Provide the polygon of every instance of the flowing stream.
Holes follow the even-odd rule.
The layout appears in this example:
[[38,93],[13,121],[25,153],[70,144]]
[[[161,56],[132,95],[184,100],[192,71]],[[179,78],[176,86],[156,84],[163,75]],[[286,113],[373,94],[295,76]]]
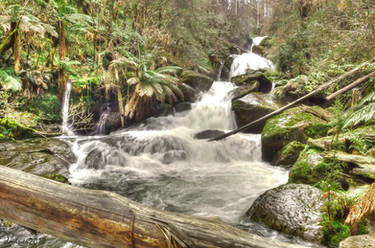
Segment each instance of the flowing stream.
[[103,137],[81,137],[74,140],[73,148],[78,158],[77,163],[71,166],[69,181],[76,185],[113,191],[149,206],[171,211],[200,216],[217,216],[230,223],[238,223],[245,212],[258,195],[264,191],[287,181],[287,172],[280,168],[271,166],[261,161],[261,154],[260,135],[240,134],[219,142],[210,142],[193,138],[196,134],[204,130],[228,130],[235,127],[231,111],[231,101],[228,94],[234,87],[230,82],[215,81],[209,92],[202,95],[200,100],[193,104],[191,111],[165,117],[153,118],[136,128],[128,130],[122,130]]
[[[71,165],[69,180],[72,184],[88,188],[109,190],[120,194],[143,204],[161,209],[190,215],[210,217],[214,216],[234,225],[239,225],[245,213],[257,197],[266,190],[287,182],[288,172],[282,168],[269,165],[261,160],[261,150],[260,135],[248,134],[237,134],[221,141],[213,142],[195,138],[196,134],[206,130],[228,131],[236,127],[231,109],[230,92],[236,87],[229,82],[216,81],[208,92],[201,94],[190,110],[163,117],[151,118],[135,127],[118,131],[106,136],[65,136],[61,138],[70,142],[78,159],[76,163]],[[236,75],[248,68],[270,67],[273,63],[253,53],[247,53],[236,58],[232,66],[231,76]],[[71,245],[45,235],[38,235],[39,245],[32,247],[71,247]],[[253,223],[243,228],[254,229]],[[5,247],[19,247],[10,245]]]

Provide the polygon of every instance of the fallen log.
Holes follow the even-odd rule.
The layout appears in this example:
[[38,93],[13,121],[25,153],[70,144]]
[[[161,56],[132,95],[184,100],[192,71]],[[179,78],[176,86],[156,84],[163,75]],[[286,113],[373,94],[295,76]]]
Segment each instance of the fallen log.
[[205,247],[244,248],[266,248],[270,247],[291,248],[297,248],[301,246],[268,239],[240,230],[222,222],[203,218],[191,217],[159,210],[147,207],[114,193],[104,191],[90,190],[60,183],[16,170],[0,166],[0,216],[32,229],[45,233],[79,244],[90,247],[98,247],[165,248]]
[[351,89],[366,81],[370,78],[374,76],[375,76],[375,71],[373,72],[368,74],[358,79],[352,83],[341,89],[335,92],[327,97],[326,96],[326,100],[330,101],[331,100],[335,98],[337,96],[341,94],[346,92]]
[[367,61],[359,66],[352,70],[326,83],[322,85],[315,90],[296,100],[288,104],[283,107],[268,114],[239,128],[219,136],[209,140],[210,141],[218,141],[233,135],[239,132],[243,131],[256,124],[266,120],[292,107],[306,99],[317,94],[318,93],[327,88],[331,85],[340,81],[349,76],[354,74],[360,70],[363,66],[367,64]]

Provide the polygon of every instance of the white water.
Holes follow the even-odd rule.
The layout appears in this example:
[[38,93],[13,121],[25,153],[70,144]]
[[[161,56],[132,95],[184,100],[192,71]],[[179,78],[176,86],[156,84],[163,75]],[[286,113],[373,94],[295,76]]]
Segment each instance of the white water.
[[75,141],[73,149],[76,153],[78,160],[70,169],[70,182],[77,185],[114,191],[150,206],[187,214],[203,216],[218,216],[229,223],[237,223],[254,200],[264,191],[279,185],[287,181],[287,171],[277,167],[273,167],[261,161],[260,135],[240,134],[219,142],[212,142],[194,139],[194,134],[207,129],[214,129],[227,130],[234,128],[234,123],[231,111],[231,101],[228,97],[228,93],[235,87],[229,82],[216,81],[208,93],[202,95],[200,100],[192,105],[192,111],[181,113],[177,115],[150,119],[147,123],[132,130],[123,130],[104,137],[80,137]]
[[64,134],[69,135],[74,135],[74,134],[70,127],[68,123],[69,113],[69,108],[71,89],[71,82],[67,81],[66,86],[63,97],[62,110],[62,127],[61,129]]

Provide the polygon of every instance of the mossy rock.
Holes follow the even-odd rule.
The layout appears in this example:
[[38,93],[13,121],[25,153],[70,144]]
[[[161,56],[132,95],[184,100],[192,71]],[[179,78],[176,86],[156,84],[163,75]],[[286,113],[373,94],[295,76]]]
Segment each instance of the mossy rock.
[[262,132],[262,154],[264,160],[273,163],[277,161],[281,150],[284,146],[293,141],[298,141],[302,143],[306,142],[308,138],[318,138],[326,135],[330,127],[327,121],[318,117],[312,113],[319,112],[324,112],[324,110],[318,106],[309,107],[305,106],[300,106],[287,110],[282,113],[267,120],[266,124]]
[[280,153],[278,160],[276,161],[276,165],[282,166],[288,168],[293,166],[293,165],[297,160],[299,156],[301,151],[306,147],[306,144],[302,144],[301,142],[296,141],[292,141],[292,142],[283,147],[283,148]]
[[7,118],[0,118],[0,141],[4,140],[25,139],[35,137],[40,137],[40,135],[36,133],[36,130],[30,127],[25,126],[18,122]]
[[0,165],[1,165],[20,170],[40,176],[64,182],[63,177],[68,178],[68,170],[69,164],[74,163],[76,159],[69,145],[61,140],[53,139],[29,139],[27,140],[12,142],[6,142],[0,143]]
[[256,82],[259,82],[259,86],[258,90],[261,92],[266,93],[270,92],[272,88],[272,84],[271,80],[266,77],[265,74],[265,70],[255,70],[247,69],[246,74],[236,76],[231,78],[231,82],[238,86],[251,85],[252,85]]
[[315,185],[324,180],[327,181],[338,182],[342,189],[347,189],[348,186],[354,183],[350,177],[345,176],[347,172],[351,170],[352,166],[348,163],[338,160],[324,152],[320,150],[308,147],[306,147],[301,153],[296,162],[293,166],[289,174],[289,183],[302,183],[304,184]]
[[[279,101],[284,102],[290,102],[295,100],[309,93],[314,89],[317,87],[309,87],[310,83],[310,79],[306,76],[305,75],[301,75],[297,77],[289,80],[285,85],[278,87],[276,87],[274,94],[274,98]],[[317,102],[321,103],[325,101],[324,99],[326,96],[323,90],[322,92],[311,97],[307,100],[304,102]]]
[[199,91],[206,91],[210,89],[214,81],[214,79],[205,75],[201,73],[189,70],[186,70],[182,72],[181,79],[183,83],[185,83],[195,89]]
[[[235,118],[237,126],[241,126],[245,125],[262,117],[267,114],[272,112],[279,108],[279,105],[275,103],[270,99],[269,100],[269,95],[261,93],[251,93],[239,99],[233,101],[232,105],[232,109],[235,114]],[[261,133],[265,124],[265,121],[257,124],[244,131],[250,133]]]

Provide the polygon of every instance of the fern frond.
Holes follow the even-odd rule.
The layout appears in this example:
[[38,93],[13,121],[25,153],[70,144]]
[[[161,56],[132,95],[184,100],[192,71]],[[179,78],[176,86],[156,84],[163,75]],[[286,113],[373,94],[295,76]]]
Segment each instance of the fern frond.
[[346,224],[348,224],[352,225],[359,222],[361,220],[366,216],[375,210],[375,183],[373,183],[370,187],[365,195],[355,204],[351,207],[348,215],[345,221]]
[[375,119],[375,103],[371,103],[367,105],[360,108],[356,111],[350,114],[343,127],[344,128],[352,127],[357,125],[361,123],[367,123],[373,119],[374,117]]

